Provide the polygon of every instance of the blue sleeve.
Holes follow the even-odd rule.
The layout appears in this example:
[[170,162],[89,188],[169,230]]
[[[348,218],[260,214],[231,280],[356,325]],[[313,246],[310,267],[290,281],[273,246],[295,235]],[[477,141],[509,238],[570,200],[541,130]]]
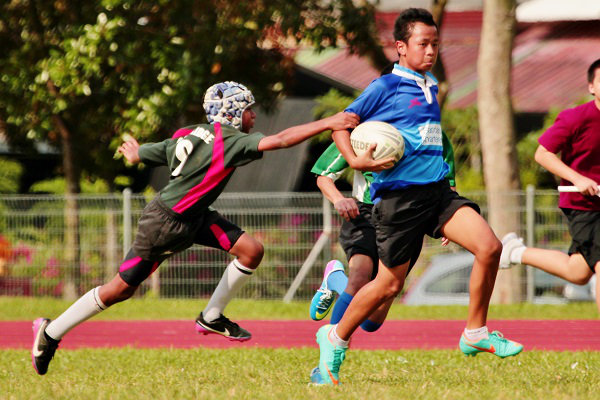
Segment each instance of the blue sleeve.
[[356,113],[360,118],[361,122],[367,121],[371,116],[381,108],[386,90],[380,78],[378,78],[371,83],[344,111]]

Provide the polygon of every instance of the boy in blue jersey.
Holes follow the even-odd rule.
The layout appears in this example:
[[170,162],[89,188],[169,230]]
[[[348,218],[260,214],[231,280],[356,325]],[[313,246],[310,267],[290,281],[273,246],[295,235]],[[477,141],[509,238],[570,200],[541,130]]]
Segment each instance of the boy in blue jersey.
[[480,213],[476,204],[451,190],[445,177],[449,167],[442,159],[442,140],[439,106],[437,102],[437,81],[429,72],[436,61],[439,43],[437,28],[430,13],[422,9],[407,9],[396,20],[394,33],[399,60],[392,73],[377,79],[346,109],[359,115],[362,122],[376,120],[390,123],[400,131],[405,141],[405,154],[399,162],[391,166],[383,160],[374,161],[368,153],[357,157],[350,144],[348,130],[336,131],[333,135],[338,148],[351,167],[358,170],[378,171],[371,186],[371,194],[374,204],[372,222],[376,230],[379,259],[379,272],[375,279],[358,291],[338,325],[326,325],[317,332],[317,341],[320,347],[320,371],[323,382],[335,385],[339,383],[339,369],[344,359],[350,338],[362,321],[382,304],[400,294],[411,265],[418,256],[425,233],[435,238],[445,237],[473,253],[475,258],[470,280],[470,301],[466,327],[459,341],[459,347],[467,356],[487,351],[501,357],[513,356],[522,351],[523,345],[506,339],[498,332],[489,333],[486,326],[489,303],[496,277],[502,245]]

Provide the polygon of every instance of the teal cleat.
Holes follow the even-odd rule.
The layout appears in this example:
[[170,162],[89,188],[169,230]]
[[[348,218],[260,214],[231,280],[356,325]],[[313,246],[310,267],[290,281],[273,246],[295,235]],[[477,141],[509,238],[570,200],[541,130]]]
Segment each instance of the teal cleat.
[[334,385],[339,385],[339,370],[341,365],[345,358],[347,347],[336,346],[329,340],[329,334],[334,325],[327,324],[323,326],[317,331],[316,338],[320,348],[320,353],[319,368],[321,377],[323,384]]
[[336,271],[344,271],[343,263],[337,260],[333,260],[327,263],[324,273],[324,277],[321,286],[314,295],[310,305],[309,313],[311,318],[316,321],[319,321],[326,317],[334,304],[335,296],[334,292],[328,288],[327,280],[330,274]]
[[495,355],[501,358],[518,355],[523,349],[523,345],[519,343],[509,340],[503,337],[502,333],[498,331],[491,332],[488,339],[483,339],[477,342],[471,342],[462,334],[459,343],[459,348],[466,356],[474,356],[481,352],[487,352]]
[[323,380],[321,376],[319,367],[316,367],[311,370],[310,378],[311,384],[316,385],[322,385],[324,384]]

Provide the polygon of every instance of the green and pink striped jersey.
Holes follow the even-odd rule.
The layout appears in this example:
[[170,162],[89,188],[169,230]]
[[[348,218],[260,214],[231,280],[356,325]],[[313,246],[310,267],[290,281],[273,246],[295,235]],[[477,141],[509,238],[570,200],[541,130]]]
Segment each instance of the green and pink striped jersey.
[[242,166],[252,161],[262,157],[262,152],[258,150],[258,144],[264,135],[260,133],[246,134],[226,125],[216,123],[212,125],[208,124],[194,125],[177,130],[172,138],[158,143],[151,143],[140,145],[139,154],[141,161],[150,166],[167,165],[171,171],[169,182],[159,193],[161,200],[169,207],[178,213],[186,216],[192,216],[200,213],[208,208],[222,192],[236,167]]

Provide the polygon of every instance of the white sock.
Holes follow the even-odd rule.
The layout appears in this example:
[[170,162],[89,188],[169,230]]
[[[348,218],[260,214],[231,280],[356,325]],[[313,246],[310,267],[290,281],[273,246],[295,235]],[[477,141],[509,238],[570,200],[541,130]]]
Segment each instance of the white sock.
[[254,270],[246,267],[241,264],[238,259],[234,259],[226,268],[224,273],[219,283],[213,293],[206,307],[202,313],[206,322],[211,322],[219,318],[225,308],[238,291],[250,278]]
[[522,262],[522,258],[524,251],[528,248],[524,246],[520,246],[520,247],[513,249],[510,254],[510,262],[512,263],[521,264]]
[[475,329],[466,329],[465,327],[464,333],[465,337],[470,341],[475,342],[477,342],[483,339],[487,339],[489,338],[487,326],[483,326],[483,327]]
[[57,318],[50,322],[45,331],[47,335],[56,340],[59,340],[73,328],[88,319],[106,309],[107,307],[101,300],[98,293],[100,287],[96,287],[86,293]]
[[337,324],[330,330],[329,335],[329,337],[331,341],[336,347],[340,347],[347,348],[349,344],[349,340],[344,340],[339,337],[336,330],[337,326]]

